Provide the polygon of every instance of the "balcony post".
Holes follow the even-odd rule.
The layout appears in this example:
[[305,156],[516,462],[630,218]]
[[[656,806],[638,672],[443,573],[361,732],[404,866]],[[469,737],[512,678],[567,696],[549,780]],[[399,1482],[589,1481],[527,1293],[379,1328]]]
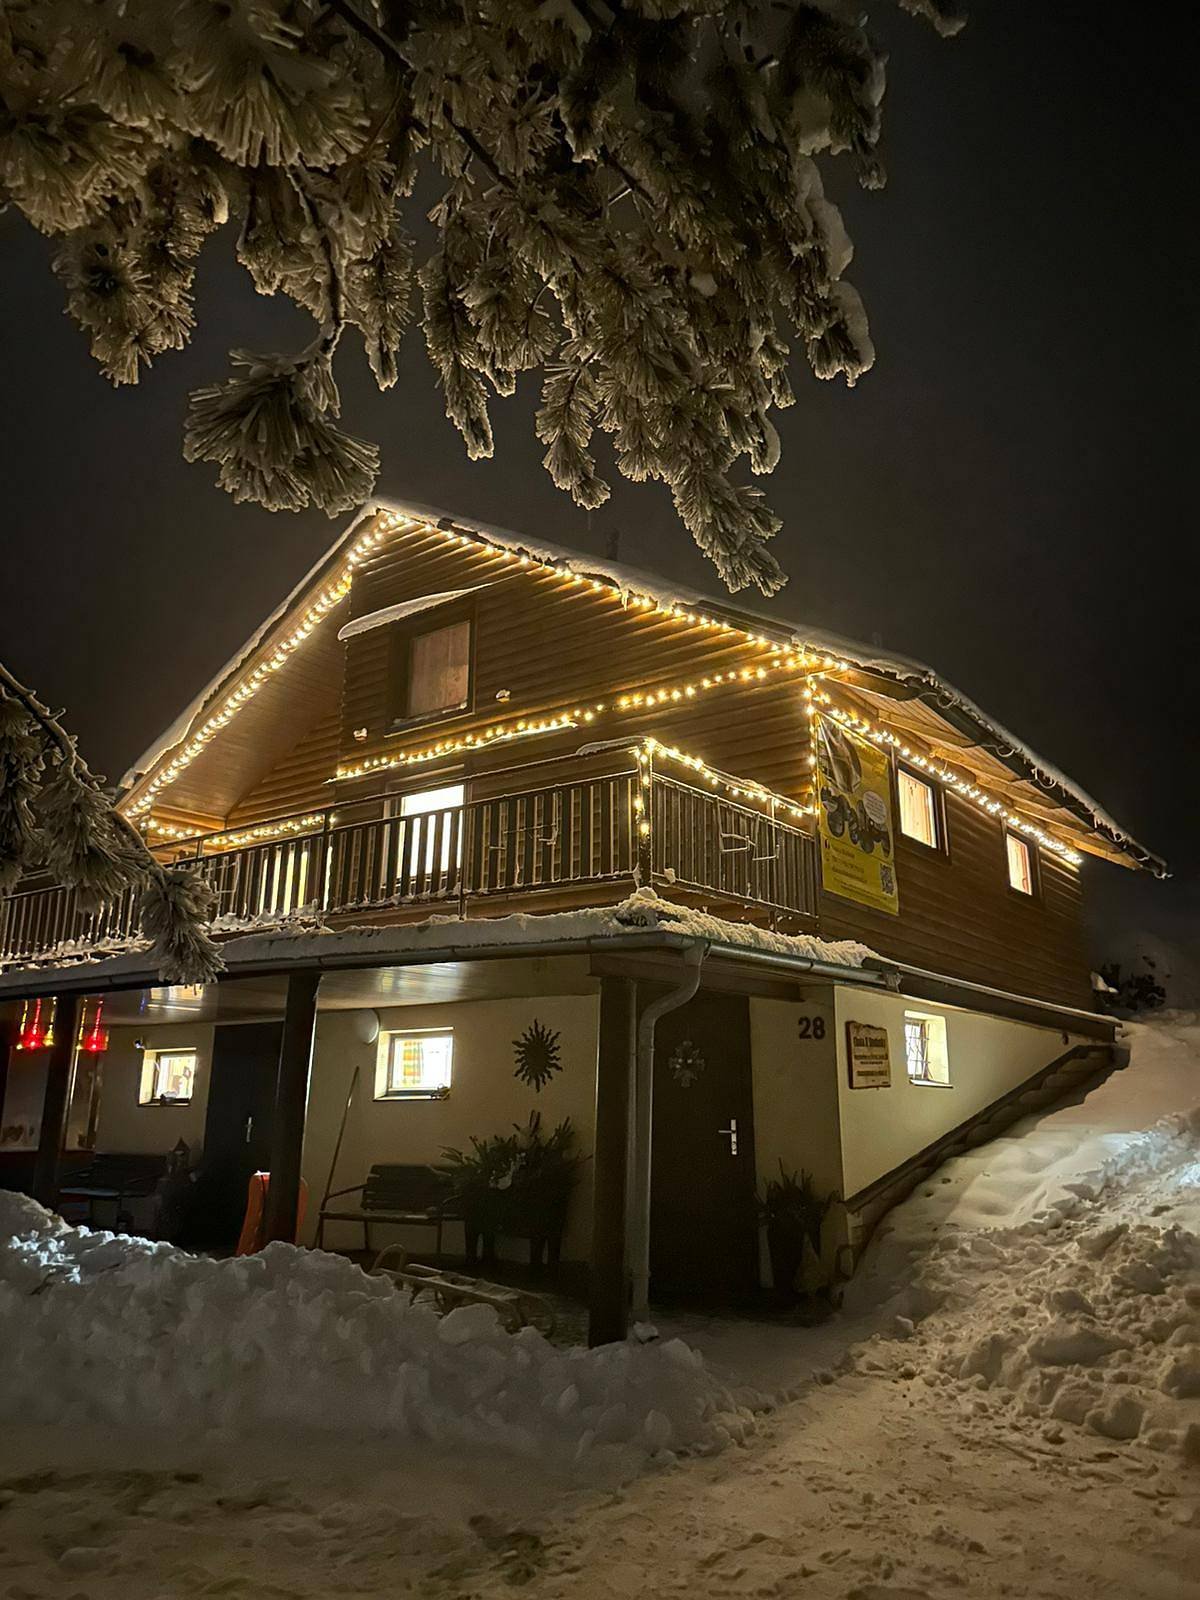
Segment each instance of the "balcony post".
[[288,977],[279,1060],[276,1079],[270,1153],[270,1177],[264,1213],[264,1241],[283,1240],[295,1243],[301,1179],[301,1164],[316,1018],[316,999],[321,974],[311,969],[291,973]]
[[636,983],[629,978],[603,977],[601,983],[593,1174],[593,1218],[589,1289],[589,1346],[624,1340],[628,1324],[630,1284],[626,1254],[626,1220],[631,1082],[636,1059]]
[[42,1114],[32,1187],[33,1198],[52,1210],[58,1201],[60,1159],[65,1141],[71,1096],[76,1040],[79,1024],[80,998],[76,993],[58,996],[54,1011],[54,1038],[48,1054]]

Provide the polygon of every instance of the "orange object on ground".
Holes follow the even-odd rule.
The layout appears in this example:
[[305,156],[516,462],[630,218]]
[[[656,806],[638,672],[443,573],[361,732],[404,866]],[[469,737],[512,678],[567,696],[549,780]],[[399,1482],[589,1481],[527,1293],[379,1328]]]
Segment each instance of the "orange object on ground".
[[[270,1182],[270,1173],[259,1170],[250,1176],[245,1217],[235,1252],[236,1257],[256,1253],[265,1246],[265,1204]],[[299,1190],[295,1233],[294,1237],[298,1237],[307,1208],[308,1190],[306,1182],[301,1178]]]

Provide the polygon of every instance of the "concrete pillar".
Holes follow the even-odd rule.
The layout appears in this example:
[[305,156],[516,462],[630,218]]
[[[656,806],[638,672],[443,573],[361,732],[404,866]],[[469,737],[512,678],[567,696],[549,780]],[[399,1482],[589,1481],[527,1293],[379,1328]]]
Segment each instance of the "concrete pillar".
[[66,1137],[81,1000],[77,993],[58,997],[54,1013],[53,1042],[49,1049],[39,1142],[35,1160],[32,1189],[33,1197],[52,1210],[58,1201],[60,1159]]
[[593,1224],[589,1284],[589,1344],[593,1346],[625,1339],[628,1324],[629,1280],[626,1253],[626,1217],[631,1079],[636,1047],[636,983],[628,978],[603,977],[601,987],[593,1173]]
[[269,1186],[265,1205],[264,1241],[283,1240],[295,1243],[302,1154],[316,1018],[316,1001],[320,975],[315,969],[290,973],[288,980],[273,1112]]

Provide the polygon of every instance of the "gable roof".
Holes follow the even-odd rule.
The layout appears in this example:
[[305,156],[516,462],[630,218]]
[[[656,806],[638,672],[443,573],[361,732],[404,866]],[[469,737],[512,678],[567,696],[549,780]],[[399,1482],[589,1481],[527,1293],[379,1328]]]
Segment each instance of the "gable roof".
[[314,706],[330,683],[331,652],[345,631],[319,625],[347,600],[354,566],[385,537],[422,527],[435,527],[471,542],[516,554],[684,614],[699,613],[767,643],[778,643],[848,663],[867,690],[906,701],[961,735],[960,744],[986,755],[990,769],[1001,768],[1020,784],[1012,802],[1064,811],[1094,836],[1094,852],[1165,875],[1165,863],[1139,843],[1084,790],[925,663],[763,611],[713,597],[638,568],[424,506],[377,497],[357,514],[284,601],[122,777],[118,802],[129,815],[141,815],[169,788],[174,808],[189,791],[176,788],[186,768],[216,766],[206,752],[236,719],[242,744],[252,744],[264,772],[276,757],[275,675],[304,645]]

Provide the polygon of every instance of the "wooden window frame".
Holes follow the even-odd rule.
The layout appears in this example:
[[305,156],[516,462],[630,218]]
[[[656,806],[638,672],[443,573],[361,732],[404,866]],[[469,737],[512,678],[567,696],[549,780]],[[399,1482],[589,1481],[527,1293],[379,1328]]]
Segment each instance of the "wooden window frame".
[[[945,791],[942,785],[930,780],[920,769],[898,757],[894,762],[895,778],[895,825],[897,839],[902,839],[907,846],[948,861],[950,856],[948,821]],[[899,786],[902,771],[928,789],[933,794],[936,843],[931,845],[904,831],[901,822],[901,808]]]
[[[140,1108],[171,1108],[191,1105],[195,1097],[196,1078],[199,1070],[199,1050],[194,1046],[180,1046],[169,1045],[148,1047],[142,1050],[142,1059],[137,1088],[137,1103]],[[176,1055],[190,1056],[192,1060],[191,1090],[187,1096],[165,1097],[160,1093],[147,1098],[142,1098],[142,1083],[148,1066],[151,1073],[151,1083],[157,1083],[159,1057]]]
[[[435,725],[474,715],[475,710],[477,614],[475,604],[469,602],[435,607],[392,625],[389,645],[387,690],[388,704],[388,732],[397,732],[427,725]],[[406,714],[411,672],[411,646],[416,638],[465,622],[469,627],[467,696],[462,704],[441,711],[410,716]]]
[[[1024,903],[1040,903],[1042,899],[1042,880],[1040,854],[1036,841],[1024,834],[1005,825],[1002,829],[1003,855],[1003,866],[1007,893]],[[1008,841],[1011,837],[1025,847],[1029,864],[1031,888],[1027,893],[1012,883],[1008,855]]]
[[[434,1027],[430,1028],[394,1028],[381,1030],[376,1064],[375,1103],[395,1102],[440,1101],[448,1098],[452,1091],[456,1035],[453,1027]],[[444,1086],[407,1089],[390,1087],[395,1042],[412,1038],[447,1038],[450,1042],[450,1057],[449,1080]]]

